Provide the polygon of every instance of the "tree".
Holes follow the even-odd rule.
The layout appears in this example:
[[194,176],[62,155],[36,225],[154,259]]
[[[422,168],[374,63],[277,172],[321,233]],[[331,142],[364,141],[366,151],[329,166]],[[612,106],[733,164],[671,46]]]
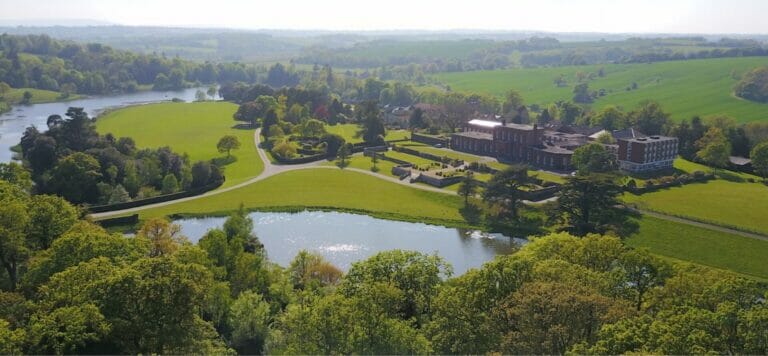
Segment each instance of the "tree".
[[616,140],[612,134],[608,132],[604,132],[598,136],[596,140],[597,143],[605,145],[611,145],[616,144]]
[[327,133],[321,137],[320,141],[325,144],[326,152],[327,157],[332,157],[336,155],[340,147],[346,144],[345,140],[341,135]]
[[297,150],[294,144],[290,142],[286,141],[282,141],[277,144],[272,148],[272,152],[280,157],[287,159],[291,158],[297,154]]
[[627,115],[614,106],[607,106],[591,118],[590,124],[595,127],[600,127],[606,130],[617,130],[626,128],[629,124],[627,121]]
[[232,329],[232,346],[241,354],[262,354],[265,342],[269,331],[270,313],[270,305],[265,301],[261,295],[251,291],[245,291],[239,295],[237,299],[232,303],[229,315],[229,324]]
[[594,102],[591,93],[590,95],[588,84],[586,83],[582,83],[578,84],[574,87],[573,94],[574,94],[573,99],[574,102],[579,103],[586,104]]
[[180,226],[172,223],[165,219],[159,218],[155,218],[144,223],[136,234],[136,238],[140,240],[144,239],[148,242],[150,249],[148,253],[149,257],[158,257],[172,255],[178,250],[180,244],[187,240],[180,234],[181,230]]
[[615,155],[607,150],[604,146],[598,143],[592,143],[580,147],[574,150],[571,163],[577,170],[579,174],[600,173],[605,173],[615,171],[617,168],[617,164]]
[[376,152],[372,152],[371,159],[372,166],[371,171],[376,172],[380,171],[379,170],[378,166],[377,168],[378,157],[378,153]]
[[19,188],[0,180],[0,263],[5,270],[9,280],[11,292],[15,290],[19,279],[19,269],[24,262],[29,258],[29,250],[26,240],[26,232],[29,221],[29,216],[25,199],[25,195]]
[[38,249],[43,250],[48,249],[54,241],[56,239],[70,229],[78,219],[79,213],[77,209],[65,200],[59,197],[47,195],[36,195],[31,197],[30,203],[28,207],[29,218],[30,216],[28,234],[27,238],[31,240]]
[[338,149],[337,154],[336,152],[337,162],[337,166],[338,166],[343,169],[344,168],[348,165],[348,161],[347,160],[351,153],[350,144],[342,144]]
[[735,86],[735,92],[737,96],[750,100],[761,102],[768,102],[768,66],[761,66],[750,71],[744,74],[742,80]]
[[225,135],[218,141],[217,146],[217,150],[221,153],[227,153],[227,158],[230,158],[231,154],[231,150],[235,150],[239,149],[241,145],[239,140],[236,136],[232,135]]
[[768,178],[768,141],[759,144],[754,147],[751,152],[750,156],[755,173],[762,177],[764,180]]
[[22,99],[19,103],[23,105],[27,105],[31,104],[31,101],[33,97],[33,95],[32,93],[28,91],[24,91],[23,96],[22,94]]
[[478,188],[478,182],[474,178],[473,171],[467,170],[464,177],[461,182],[458,189],[458,194],[464,198],[465,202],[465,207],[470,205],[468,200],[470,196],[474,196]]
[[9,92],[10,92],[11,88],[8,84],[4,82],[0,82],[0,98],[5,97],[3,96]]
[[101,180],[100,164],[95,158],[87,154],[80,152],[76,152],[62,159],[54,168],[51,177],[50,184],[56,192],[69,201],[76,204],[86,202],[96,202],[98,197],[98,192],[95,185]]
[[417,129],[425,128],[426,122],[424,116],[424,111],[419,108],[415,108],[411,113],[409,120],[409,127],[413,133]]
[[460,93],[449,93],[442,98],[441,103],[444,107],[445,111],[441,118],[443,123],[451,133],[456,131],[458,127],[469,120],[469,116],[472,114],[472,110],[464,95]]
[[640,311],[642,307],[645,295],[651,288],[663,285],[664,281],[670,276],[670,267],[657,258],[653,257],[647,250],[640,250],[635,249],[625,252],[621,257],[621,264],[626,274],[625,277],[629,283],[634,292],[635,309]]
[[218,90],[217,86],[213,85],[208,88],[206,93],[211,99],[215,101]]
[[498,209],[497,217],[502,218],[509,218],[515,221],[518,217],[519,206],[522,200],[524,188],[532,186],[533,182],[526,167],[517,165],[508,168],[495,174],[486,185],[486,189],[483,193],[483,200]]
[[31,316],[29,337],[33,347],[33,352],[43,354],[59,354],[78,353],[91,343],[99,342],[110,332],[110,325],[95,305],[88,303],[80,305],[58,308],[49,313],[37,313]]
[[312,138],[318,138],[325,134],[326,132],[325,128],[325,124],[321,121],[315,119],[311,119],[302,123],[300,127],[301,133],[303,137]]
[[386,132],[380,111],[375,102],[368,102],[364,104],[360,113],[361,117],[361,129],[358,135],[363,138],[363,141],[369,144],[376,142],[378,136],[385,136]]
[[195,100],[199,102],[203,102],[207,100],[207,96],[205,92],[202,90],[198,89],[195,94]]
[[115,204],[128,202],[131,200],[129,194],[121,184],[118,184],[112,189],[108,200],[108,204]]
[[163,178],[162,185],[162,190],[161,190],[163,194],[169,194],[174,193],[179,190],[179,184],[177,179],[175,175],[169,173]]
[[723,168],[727,166],[730,160],[731,148],[730,144],[720,128],[716,127],[711,127],[702,138],[696,141],[696,147],[700,149],[696,152],[696,157],[708,165],[716,168]]
[[14,162],[7,163],[0,163],[0,179],[10,183],[26,191],[30,190],[32,186],[32,182],[31,180],[29,171],[19,164]]
[[623,192],[620,186],[616,184],[611,176],[592,174],[583,176],[570,177],[562,187],[558,197],[558,205],[556,211],[556,218],[565,220],[567,230],[577,235],[582,236],[588,233],[603,233],[609,231],[615,231],[621,233],[631,227],[627,220],[627,213],[620,205],[618,198]]
[[639,131],[649,135],[659,135],[663,133],[664,128],[670,124],[669,114],[664,112],[660,105],[656,102],[652,101],[646,101],[641,103],[639,108],[629,114],[629,120],[632,125],[638,128]]
[[502,108],[502,112],[505,116],[510,113],[515,112],[522,106],[525,105],[521,94],[516,90],[512,89],[507,92]]

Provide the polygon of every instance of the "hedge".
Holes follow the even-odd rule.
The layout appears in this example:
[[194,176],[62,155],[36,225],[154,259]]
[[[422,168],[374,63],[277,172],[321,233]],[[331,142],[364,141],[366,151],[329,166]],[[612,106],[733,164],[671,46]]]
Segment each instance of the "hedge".
[[199,195],[211,190],[216,189],[224,183],[224,179],[220,180],[220,181],[209,184],[205,186],[175,193],[163,195],[121,203],[93,206],[86,208],[89,213],[99,213],[120,210],[127,209],[163,202]]

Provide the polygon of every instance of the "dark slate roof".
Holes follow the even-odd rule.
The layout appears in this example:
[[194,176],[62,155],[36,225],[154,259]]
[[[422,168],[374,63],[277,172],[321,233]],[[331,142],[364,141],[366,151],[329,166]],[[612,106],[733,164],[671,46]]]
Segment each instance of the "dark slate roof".
[[646,135],[633,128],[627,128],[625,129],[612,131],[612,134],[615,139],[629,139],[634,138],[645,137]]
[[453,135],[472,138],[476,139],[489,140],[493,141],[493,135],[489,133],[480,132],[474,131],[470,131],[468,132],[463,132],[455,133],[451,134]]

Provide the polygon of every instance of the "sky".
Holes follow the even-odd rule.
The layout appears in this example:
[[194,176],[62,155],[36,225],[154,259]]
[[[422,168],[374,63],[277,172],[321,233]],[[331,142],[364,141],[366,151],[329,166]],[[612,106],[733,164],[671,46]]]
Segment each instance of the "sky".
[[0,20],[4,23],[37,23],[41,20],[63,21],[85,19],[124,25],[141,25],[187,27],[218,27],[248,29],[379,30],[445,30],[468,29],[499,30],[529,30],[555,32],[660,33],[733,33],[768,34],[768,0],[479,0],[465,1],[443,0],[210,0],[0,0]]

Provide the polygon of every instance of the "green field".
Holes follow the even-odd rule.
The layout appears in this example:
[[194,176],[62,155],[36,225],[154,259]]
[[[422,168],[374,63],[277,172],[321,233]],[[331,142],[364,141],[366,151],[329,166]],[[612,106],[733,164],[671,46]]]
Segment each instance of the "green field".
[[241,144],[241,148],[232,152],[232,156],[236,158],[235,162],[225,165],[224,171],[226,178],[225,187],[237,184],[257,175],[263,170],[263,164],[259,158],[253,140],[253,130],[235,129],[232,115],[237,109],[237,105],[224,102],[205,102],[201,103],[165,103],[135,106],[115,111],[99,118],[96,123],[97,129],[102,134],[111,133],[117,137],[133,137],[138,147],[156,148],[169,145],[176,152],[187,153],[192,161],[227,157],[217,151],[216,144],[221,137],[228,134],[237,136]]
[[147,210],[140,213],[141,218],[179,214],[219,214],[236,209],[242,202],[247,209],[273,209],[278,210],[311,208],[361,212],[381,217],[388,218],[459,226],[466,225],[458,211],[463,201],[457,196],[420,190],[385,181],[375,177],[353,171],[329,168],[325,169],[318,168],[285,172],[248,186],[208,197]]
[[[689,119],[696,115],[705,116],[719,114],[727,114],[742,122],[768,119],[768,105],[748,101],[735,97],[732,93],[740,75],[755,67],[768,64],[768,57],[746,57],[662,62],[647,64],[617,64],[518,69],[448,73],[438,74],[437,78],[455,90],[471,92],[481,92],[502,96],[510,89],[516,89],[521,93],[527,104],[547,105],[559,100],[571,100],[576,72],[594,73],[603,67],[607,76],[589,82],[590,90],[604,89],[609,93],[592,104],[595,109],[608,105],[617,105],[631,111],[640,102],[651,99],[660,102],[665,110],[670,113],[673,120]],[[568,80],[568,86],[558,88],[552,81],[561,74]],[[638,83],[638,89],[629,91],[624,90],[634,82]]]
[[[12,105],[18,103],[22,100],[24,92],[29,91],[32,95],[31,104],[45,103],[59,101],[63,100],[60,92],[39,89],[27,88],[15,88],[3,95],[4,100]],[[79,98],[79,95],[73,94],[64,100],[73,100]]]
[[[349,143],[357,143],[363,141],[362,137],[356,137],[357,133],[360,129],[360,126],[356,124],[339,124],[335,125],[326,125],[325,127],[327,132],[341,136]],[[387,130],[386,133],[385,140],[398,140],[410,138],[410,133],[406,130]]]
[[626,193],[623,198],[627,203],[636,204],[641,208],[710,223],[768,234],[768,187],[760,183],[749,183],[733,182],[722,179],[718,179],[707,183],[690,184],[680,187],[675,187],[641,195],[637,195]]
[[624,240],[629,246],[647,248],[653,253],[663,256],[727,270],[765,280],[768,280],[768,264],[765,259],[768,254],[768,241],[764,241],[668,221],[650,217],[645,217],[640,220],[640,232]]

